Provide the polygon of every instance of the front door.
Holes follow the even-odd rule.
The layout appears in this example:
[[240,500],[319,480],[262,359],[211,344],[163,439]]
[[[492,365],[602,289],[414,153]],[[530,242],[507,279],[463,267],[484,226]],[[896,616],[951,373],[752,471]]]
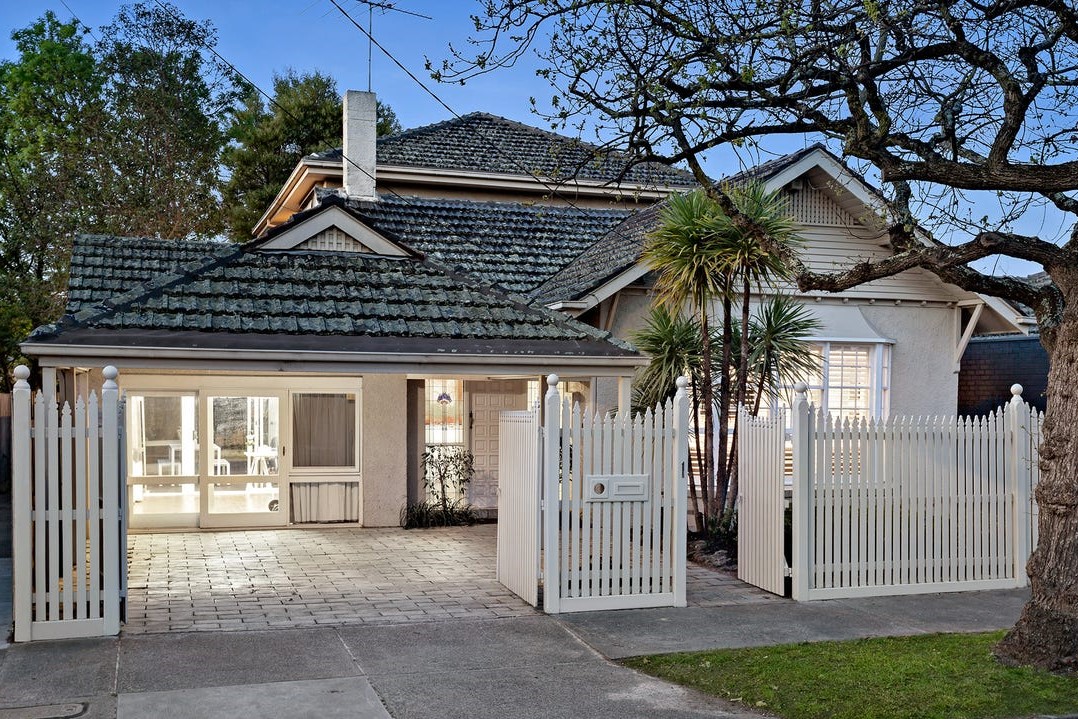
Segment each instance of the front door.
[[475,473],[469,488],[469,502],[478,509],[496,510],[498,493],[499,417],[501,412],[524,410],[527,405],[527,380],[500,380],[468,382],[467,389],[470,400],[470,432],[471,450],[474,456]]

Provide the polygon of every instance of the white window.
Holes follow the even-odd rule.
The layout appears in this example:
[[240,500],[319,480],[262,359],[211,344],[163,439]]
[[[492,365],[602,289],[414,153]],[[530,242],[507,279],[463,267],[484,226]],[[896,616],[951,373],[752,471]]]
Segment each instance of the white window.
[[[815,344],[814,349],[819,359],[820,371],[816,376],[807,378],[809,401],[838,419],[855,419],[869,417],[887,417],[889,406],[890,347],[887,343],[854,343],[822,342]],[[778,398],[778,405],[785,407],[792,394],[793,381],[783,381],[786,396]]]

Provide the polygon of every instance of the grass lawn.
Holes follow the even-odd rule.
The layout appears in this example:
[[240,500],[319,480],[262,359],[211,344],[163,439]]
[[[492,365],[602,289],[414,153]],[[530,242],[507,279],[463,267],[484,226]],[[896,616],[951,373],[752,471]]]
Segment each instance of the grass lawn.
[[625,660],[625,664],[652,675],[791,719],[833,718],[840,719],[1011,717],[1078,712],[1078,677],[1065,677],[999,665],[990,654],[991,647],[1002,638],[1003,632],[975,634],[949,634],[817,643],[649,656]]

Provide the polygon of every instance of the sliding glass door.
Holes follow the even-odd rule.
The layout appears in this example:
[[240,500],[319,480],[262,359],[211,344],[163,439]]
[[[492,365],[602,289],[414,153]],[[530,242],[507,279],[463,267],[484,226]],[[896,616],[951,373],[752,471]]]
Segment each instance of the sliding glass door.
[[133,527],[199,527],[200,499],[198,428],[199,424],[198,399],[195,393],[129,394],[127,432],[129,453],[128,474],[130,520]]
[[207,473],[202,482],[205,499],[200,525],[208,527],[274,526],[288,523],[287,492],[281,493],[286,446],[282,441],[282,411],[286,410],[285,394],[260,391],[256,394],[233,393],[208,395],[205,399],[207,432],[210,439]]

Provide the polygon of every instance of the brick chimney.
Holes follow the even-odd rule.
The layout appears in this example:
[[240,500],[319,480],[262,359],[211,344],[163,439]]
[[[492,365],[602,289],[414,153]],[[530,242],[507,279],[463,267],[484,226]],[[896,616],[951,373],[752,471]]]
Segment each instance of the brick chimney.
[[377,122],[376,97],[374,93],[349,90],[344,94],[343,109],[343,166],[344,190],[347,196],[360,199],[376,200],[376,128]]

